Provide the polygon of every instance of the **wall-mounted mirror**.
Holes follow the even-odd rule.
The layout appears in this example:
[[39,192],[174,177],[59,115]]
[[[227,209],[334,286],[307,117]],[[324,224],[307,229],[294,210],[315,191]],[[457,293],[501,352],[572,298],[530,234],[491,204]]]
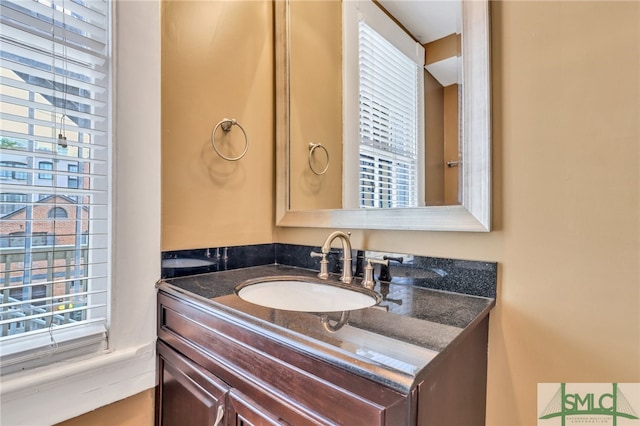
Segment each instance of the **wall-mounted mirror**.
[[[490,121],[489,18],[487,1],[470,1],[334,0],[283,0],[275,2],[276,46],[277,226],[371,229],[398,229],[464,231],[490,231]],[[401,72],[394,68],[387,77],[367,75],[367,37],[368,25],[388,39],[399,30],[411,39],[400,52],[417,63],[420,75],[414,91],[418,96],[402,94],[406,88],[379,89],[377,81],[393,80]],[[377,92],[390,94],[380,102],[366,90],[372,85]],[[409,124],[396,111],[408,109],[415,123]],[[393,25],[376,23],[380,10]],[[395,66],[395,58],[389,66],[371,61],[373,69]],[[379,148],[385,146],[392,154],[391,158]],[[412,99],[408,107],[395,104]],[[385,51],[380,57],[389,58],[394,54]],[[429,17],[436,17],[433,25],[427,24]],[[407,140],[418,141],[407,149]],[[416,6],[428,6],[423,13]]]

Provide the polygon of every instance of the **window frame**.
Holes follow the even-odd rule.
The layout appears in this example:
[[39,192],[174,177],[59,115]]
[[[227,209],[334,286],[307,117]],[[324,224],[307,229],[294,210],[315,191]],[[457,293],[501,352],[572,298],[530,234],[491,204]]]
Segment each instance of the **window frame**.
[[[155,387],[155,327],[156,291],[153,284],[159,279],[160,263],[160,4],[156,2],[112,2],[114,57],[113,125],[116,144],[114,163],[114,195],[120,200],[113,216],[113,239],[110,338],[109,349],[98,354],[3,376],[0,394],[3,404],[0,419],[1,424],[52,424],[71,418],[151,388]],[[38,407],[38,413],[48,413],[40,418],[34,418],[33,407]],[[142,171],[138,158],[145,158]],[[130,262],[133,257],[139,262]]]

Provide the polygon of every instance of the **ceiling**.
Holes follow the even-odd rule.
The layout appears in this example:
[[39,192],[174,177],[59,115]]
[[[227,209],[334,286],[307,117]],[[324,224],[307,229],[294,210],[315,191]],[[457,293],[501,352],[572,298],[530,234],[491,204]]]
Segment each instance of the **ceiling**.
[[423,44],[436,40],[451,34],[461,32],[461,0],[379,0],[379,3],[409,30],[414,37]]
[[[380,4],[404,26],[422,45],[455,33],[461,33],[462,24],[461,19],[461,0],[377,0]],[[444,87],[457,82],[460,83],[460,57],[441,61],[425,67]]]

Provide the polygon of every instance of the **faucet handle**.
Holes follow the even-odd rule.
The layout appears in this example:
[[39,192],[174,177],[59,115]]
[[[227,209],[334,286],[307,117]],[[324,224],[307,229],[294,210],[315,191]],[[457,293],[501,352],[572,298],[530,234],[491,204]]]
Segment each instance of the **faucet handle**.
[[366,262],[364,278],[362,282],[363,286],[369,289],[373,289],[375,285],[375,281],[373,275],[374,268],[372,264],[378,264],[383,265],[389,267],[389,259],[366,258]]
[[386,255],[385,256],[384,254],[383,259],[397,262],[401,264],[403,263],[403,258],[402,256],[394,257]]
[[326,279],[329,277],[328,270],[328,266],[327,253],[320,253],[311,251],[310,256],[313,258],[319,257],[321,258],[320,263],[320,271],[317,276],[321,279]]
[[[389,269],[389,265],[387,263],[387,265],[381,269],[378,279],[382,281],[391,281],[391,277]],[[393,257],[385,255],[383,259],[397,262],[401,264],[403,263],[403,257],[401,256],[397,257]]]

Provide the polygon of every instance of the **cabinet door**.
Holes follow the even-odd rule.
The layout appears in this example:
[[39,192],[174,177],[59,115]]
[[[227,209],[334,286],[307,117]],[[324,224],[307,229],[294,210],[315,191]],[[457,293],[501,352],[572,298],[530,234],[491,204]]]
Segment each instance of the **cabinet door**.
[[233,388],[229,393],[228,425],[243,426],[260,426],[283,425],[290,424],[278,418],[260,406],[252,400]]
[[156,414],[156,422],[157,426],[214,425],[218,426],[224,424],[225,399],[229,388],[226,384],[196,364],[183,357],[162,343],[158,343],[159,366],[159,383],[157,391]]

